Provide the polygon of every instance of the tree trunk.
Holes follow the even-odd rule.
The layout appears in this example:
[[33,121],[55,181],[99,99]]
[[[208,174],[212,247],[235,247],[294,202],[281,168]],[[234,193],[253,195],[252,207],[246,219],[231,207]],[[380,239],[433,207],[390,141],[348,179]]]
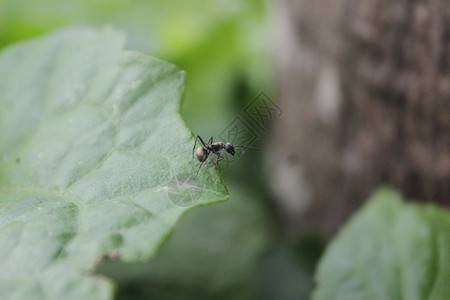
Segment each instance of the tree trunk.
[[277,100],[284,114],[272,124],[267,163],[272,175],[271,182],[279,214],[287,232],[294,233],[317,231],[329,236],[362,204],[376,187],[385,184],[396,187],[408,198],[450,206],[450,1],[446,0],[279,0],[274,3],[275,47],[278,82]]

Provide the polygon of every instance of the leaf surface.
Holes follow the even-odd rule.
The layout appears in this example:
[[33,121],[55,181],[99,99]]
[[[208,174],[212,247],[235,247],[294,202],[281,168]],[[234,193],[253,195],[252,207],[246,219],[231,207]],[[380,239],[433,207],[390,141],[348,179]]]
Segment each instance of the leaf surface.
[[439,300],[450,299],[450,215],[448,211],[432,206],[424,206],[413,204],[403,204],[401,198],[397,193],[387,189],[382,189],[375,194],[367,205],[347,224],[334,241],[330,245],[320,263],[316,277],[318,285],[314,294],[314,299],[406,299],[411,300],[420,299]]
[[91,275],[97,264],[107,255],[128,262],[148,261],[167,238],[180,216],[187,210],[193,207],[225,200],[229,194],[212,166],[203,167],[197,179],[197,163],[191,161],[193,138],[178,114],[184,87],[184,73],[173,65],[139,53],[123,50],[124,35],[110,29],[99,31],[80,28],[60,30],[45,37],[7,48],[0,55],[0,299],[111,299],[114,293],[109,279]]

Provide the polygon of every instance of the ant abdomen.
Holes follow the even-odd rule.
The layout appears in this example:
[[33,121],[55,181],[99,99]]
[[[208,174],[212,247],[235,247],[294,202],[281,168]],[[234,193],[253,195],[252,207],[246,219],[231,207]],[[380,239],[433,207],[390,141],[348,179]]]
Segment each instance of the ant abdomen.
[[206,160],[208,156],[207,151],[205,148],[201,147],[199,147],[198,149],[197,147],[196,153],[197,159],[201,162],[205,161]]

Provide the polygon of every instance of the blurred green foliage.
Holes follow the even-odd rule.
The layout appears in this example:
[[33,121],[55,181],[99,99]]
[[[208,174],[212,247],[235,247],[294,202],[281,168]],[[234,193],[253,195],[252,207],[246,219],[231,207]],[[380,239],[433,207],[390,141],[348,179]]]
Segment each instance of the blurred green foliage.
[[[56,0],[40,1],[18,0],[0,0],[0,47],[21,40],[40,35],[56,28],[69,25],[88,25],[99,27],[110,25],[117,29],[125,30],[129,38],[127,48],[141,51],[148,54],[174,63],[187,72],[187,83],[186,100],[182,108],[182,115],[193,131],[206,135],[215,135],[229,123],[244,103],[261,91],[271,92],[271,76],[269,58],[269,42],[267,10],[263,1],[257,0],[240,1],[234,0],[222,0],[216,1],[194,0],[151,1],[145,0],[132,1],[118,0],[109,1],[103,0]],[[240,93],[244,85],[246,93]]]
[[99,268],[98,272],[114,279],[119,285],[118,299],[256,299],[258,294],[256,272],[261,258],[272,240],[271,224],[267,222],[270,218],[258,202],[258,197],[254,193],[236,185],[231,185],[230,193],[234,196],[228,202],[218,205],[213,205],[190,211],[185,215],[177,226],[173,235],[162,248],[160,255],[147,264],[133,266],[117,262],[108,262]]

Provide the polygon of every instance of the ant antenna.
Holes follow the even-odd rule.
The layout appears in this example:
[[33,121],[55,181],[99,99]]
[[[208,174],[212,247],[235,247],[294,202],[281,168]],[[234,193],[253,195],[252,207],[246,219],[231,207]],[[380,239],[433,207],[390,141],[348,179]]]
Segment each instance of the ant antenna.
[[252,146],[238,145],[234,145],[235,148],[247,148],[249,149],[260,150],[259,148],[251,147]]

